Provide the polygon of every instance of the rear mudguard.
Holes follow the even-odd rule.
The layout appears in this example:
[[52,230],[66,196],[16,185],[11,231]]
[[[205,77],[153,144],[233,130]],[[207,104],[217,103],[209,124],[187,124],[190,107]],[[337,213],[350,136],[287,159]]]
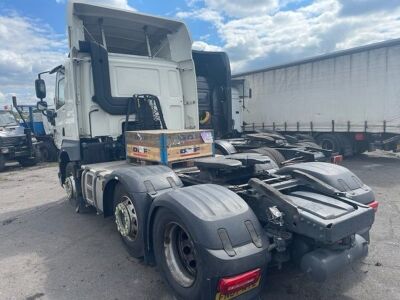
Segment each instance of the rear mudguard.
[[165,193],[155,198],[151,206],[148,228],[148,232],[151,233],[152,223],[158,208],[163,207],[170,210],[181,218],[191,235],[198,251],[204,261],[206,275],[209,280],[203,291],[214,293],[204,298],[214,297],[219,278],[236,275],[260,267],[264,272],[266,265],[270,259],[270,255],[268,251],[269,242],[258,220],[245,201],[233,192],[219,185],[205,184],[176,189]]
[[284,156],[286,160],[294,159],[295,158],[302,157],[301,161],[312,162],[316,161],[320,161],[325,162],[330,160],[331,154],[331,153],[327,154],[323,152],[324,151],[318,149],[314,149],[313,151],[308,150],[306,147],[281,147],[277,148],[274,148],[278,151]]
[[237,151],[232,143],[226,140],[216,140],[214,141],[215,149],[220,151],[223,155],[229,155],[237,153]]
[[291,175],[296,178],[296,170],[306,173],[320,180],[341,192],[346,193],[346,197],[362,204],[367,204],[374,201],[375,197],[370,187],[366,185],[353,173],[345,167],[333,164],[320,162],[310,162],[306,163],[300,163],[284,167],[277,171],[277,174],[284,175]]

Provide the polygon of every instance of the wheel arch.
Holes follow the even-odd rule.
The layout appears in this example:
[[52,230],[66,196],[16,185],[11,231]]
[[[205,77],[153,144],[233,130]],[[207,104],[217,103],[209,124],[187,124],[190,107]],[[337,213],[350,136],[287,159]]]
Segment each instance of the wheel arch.
[[106,182],[103,192],[103,216],[106,217],[112,216],[114,212],[113,211],[113,205],[114,195],[115,189],[118,184],[123,184],[116,178],[114,177],[112,178]]
[[[148,215],[146,245],[147,257],[150,261],[154,261],[152,240],[153,228],[156,216],[159,210],[163,208],[170,210],[180,218],[190,232],[196,244],[207,249],[218,249],[226,252],[227,257],[233,257],[237,255],[234,249],[238,245],[251,244],[256,248],[264,248],[268,246],[268,240],[264,235],[261,225],[252,210],[243,199],[233,192],[221,186],[212,184],[201,184],[172,190],[164,193],[155,198],[152,204]],[[223,241],[220,232],[221,229],[227,233],[228,239]],[[255,229],[256,235],[252,235],[246,226],[250,226]]]
[[59,155],[59,177],[61,185],[64,184],[66,177],[66,169],[67,165],[70,161],[70,159],[68,153],[65,151],[61,151]]
[[214,146],[216,151],[218,150],[224,155],[228,155],[237,153],[237,151],[233,144],[227,140],[215,140],[214,142]]

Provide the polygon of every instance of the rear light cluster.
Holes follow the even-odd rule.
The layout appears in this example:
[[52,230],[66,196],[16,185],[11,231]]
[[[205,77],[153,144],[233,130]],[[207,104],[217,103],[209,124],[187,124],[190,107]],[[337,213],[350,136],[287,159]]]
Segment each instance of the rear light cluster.
[[218,292],[222,295],[230,295],[238,293],[241,294],[254,287],[258,286],[261,275],[261,269],[259,268],[233,277],[223,278],[219,280],[218,287]]
[[376,211],[378,210],[379,202],[375,201],[372,202],[367,205],[372,208]]

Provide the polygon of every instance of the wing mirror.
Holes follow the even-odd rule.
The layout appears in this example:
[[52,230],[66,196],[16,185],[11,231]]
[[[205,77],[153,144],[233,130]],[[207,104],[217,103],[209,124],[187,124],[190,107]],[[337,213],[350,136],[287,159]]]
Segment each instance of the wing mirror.
[[39,78],[35,80],[35,83],[36,97],[42,100],[42,99],[46,98],[46,88],[45,81],[43,79]]

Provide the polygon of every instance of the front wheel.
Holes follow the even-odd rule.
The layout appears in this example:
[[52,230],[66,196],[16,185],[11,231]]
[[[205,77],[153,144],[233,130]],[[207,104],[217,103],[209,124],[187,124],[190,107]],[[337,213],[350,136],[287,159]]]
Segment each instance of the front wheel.
[[38,160],[36,157],[26,157],[22,158],[19,158],[18,161],[20,165],[24,167],[28,167],[33,166],[37,164]]
[[201,297],[202,287],[206,280],[204,273],[204,267],[202,263],[191,233],[181,219],[171,211],[162,207],[157,213],[154,221],[153,232],[153,245],[156,262],[165,279],[180,298],[187,299],[198,299]]
[[57,148],[49,141],[44,141],[40,146],[39,148],[41,161],[46,162],[52,162],[57,161]]
[[143,257],[143,228],[140,224],[142,216],[139,212],[139,209],[136,201],[126,190],[122,184],[117,184],[114,193],[114,213],[116,226],[119,233],[124,244],[131,256],[138,258]]

